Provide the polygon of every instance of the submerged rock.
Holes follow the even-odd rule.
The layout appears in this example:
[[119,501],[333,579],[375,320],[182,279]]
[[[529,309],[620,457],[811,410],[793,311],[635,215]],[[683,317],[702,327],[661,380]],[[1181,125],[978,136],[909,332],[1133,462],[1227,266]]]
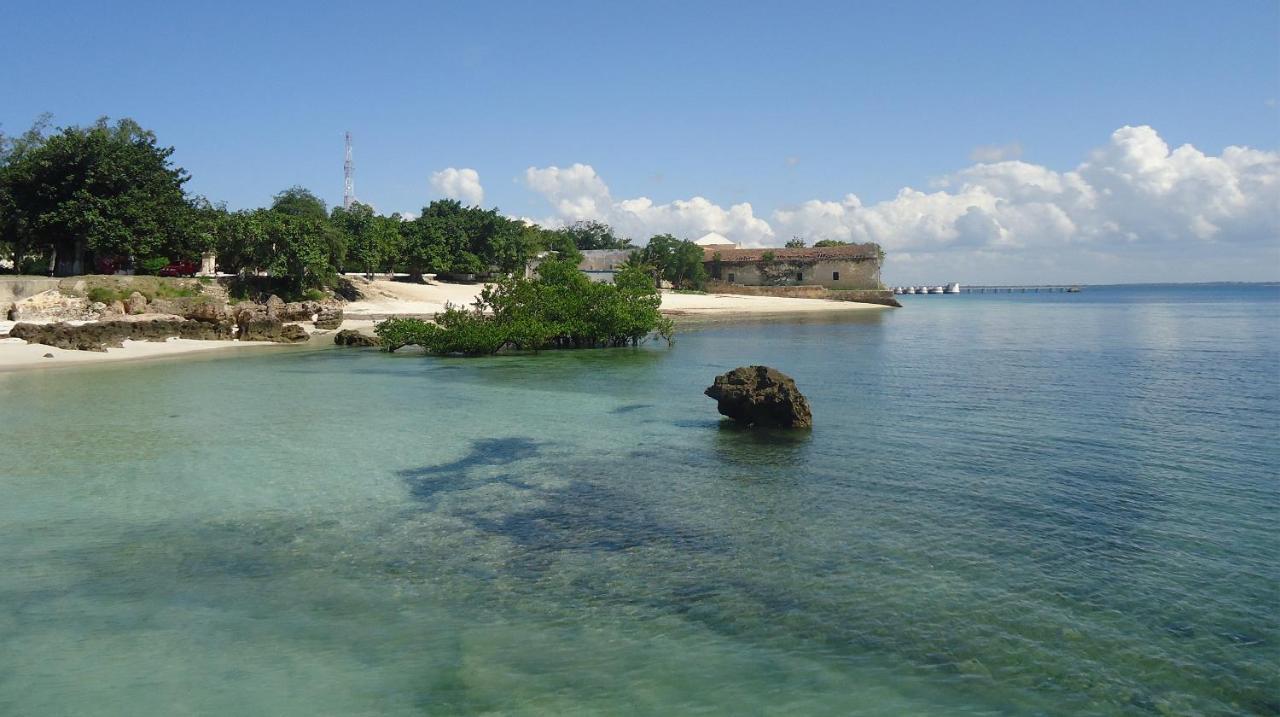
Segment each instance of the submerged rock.
[[797,428],[812,428],[812,417],[808,401],[800,392],[793,379],[770,367],[754,365],[738,368],[716,377],[713,384],[705,390],[704,394],[718,401],[718,412],[745,425]]
[[338,345],[358,347],[377,347],[381,346],[381,340],[376,336],[371,336],[352,329],[347,329],[338,332],[334,338],[334,343]]

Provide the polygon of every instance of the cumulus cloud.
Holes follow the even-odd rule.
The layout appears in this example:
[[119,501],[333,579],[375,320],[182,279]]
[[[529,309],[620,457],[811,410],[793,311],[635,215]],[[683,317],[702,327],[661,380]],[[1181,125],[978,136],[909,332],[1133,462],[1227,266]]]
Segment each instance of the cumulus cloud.
[[526,186],[546,199],[552,205],[555,215],[542,223],[555,224],[586,220],[606,221],[626,235],[643,241],[654,234],[670,233],[678,237],[694,238],[713,231],[729,236],[742,243],[759,244],[773,238],[773,231],[767,221],[755,216],[751,204],[741,203],[725,208],[701,196],[659,204],[647,197],[618,200],[612,197],[607,185],[590,165],[574,164],[568,167],[529,167],[523,176]]
[[[1037,276],[1064,266],[1083,271],[1097,266],[1098,257],[1132,257],[1128,269],[1155,267],[1210,255],[1226,263],[1275,256],[1280,228],[1280,153],[1230,146],[1213,157],[1188,144],[1172,150],[1152,127],[1126,125],[1073,170],[1062,172],[1016,160],[977,164],[944,178],[933,193],[904,188],[892,199],[865,206],[853,193],[838,201],[814,200],[773,212],[772,225],[780,233],[880,243],[902,267],[929,262],[937,269],[953,265],[961,255],[989,268],[1000,265],[1026,270],[1031,257],[1052,260]],[[1125,263],[1121,260],[1115,269],[1122,273]]]
[[774,245],[778,236],[877,242],[887,251],[886,281],[1077,281],[1236,278],[1275,278],[1280,239],[1280,153],[1230,145],[1215,157],[1187,144],[1172,149],[1150,126],[1125,126],[1072,170],[1060,171],[1018,160],[988,153],[971,166],[941,178],[924,191],[906,186],[889,199],[867,204],[852,192],[839,199],[814,199],[758,217],[749,202],[723,207],[702,196],[659,203],[647,197],[617,199],[590,164],[528,168],[524,176],[525,185],[548,200],[554,214],[542,222],[564,223],[585,219],[603,220],[641,241],[658,232],[693,238],[714,230],[746,246]]
[[982,163],[991,163],[1019,159],[1022,154],[1022,147],[1020,143],[1015,141],[1004,145],[981,145],[974,148],[970,154],[971,161]]
[[469,168],[456,168],[450,167],[434,173],[430,176],[430,184],[435,191],[446,198],[455,199],[470,205],[479,205],[483,203],[484,191],[477,171]]

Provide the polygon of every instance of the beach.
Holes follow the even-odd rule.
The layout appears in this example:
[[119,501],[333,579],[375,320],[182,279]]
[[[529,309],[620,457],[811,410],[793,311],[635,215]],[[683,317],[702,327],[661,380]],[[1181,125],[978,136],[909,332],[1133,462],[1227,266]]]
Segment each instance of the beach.
[[[163,342],[125,341],[123,348],[111,348],[104,352],[67,350],[4,337],[0,341],[0,372],[71,365],[80,366],[109,362],[150,360],[181,357],[215,351],[243,350],[249,347],[281,346],[270,342],[206,341],[172,338]],[[484,284],[422,283],[355,278],[355,282],[364,297],[343,306],[345,318],[340,328],[369,331],[376,322],[391,316],[428,316],[444,310],[447,304],[470,306],[484,288]],[[662,312],[679,322],[711,319],[726,320],[835,312],[881,311],[887,307],[864,303],[795,298],[675,292],[667,290],[662,292]],[[313,335],[309,345],[328,344],[333,331],[316,331],[311,323],[302,323]],[[0,334],[7,332],[15,322],[0,322]]]

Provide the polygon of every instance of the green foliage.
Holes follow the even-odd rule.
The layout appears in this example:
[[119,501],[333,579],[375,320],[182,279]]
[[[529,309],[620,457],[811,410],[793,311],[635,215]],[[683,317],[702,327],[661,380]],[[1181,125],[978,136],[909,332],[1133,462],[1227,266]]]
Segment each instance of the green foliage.
[[328,215],[325,202],[309,190],[303,187],[296,185],[276,194],[273,198],[271,210],[278,213],[324,221]]
[[375,333],[381,340],[381,344],[385,351],[393,352],[403,347],[412,345],[425,346],[430,343],[429,335],[438,330],[436,325],[417,319],[392,317],[377,324],[374,329]]
[[420,275],[427,272],[463,274],[485,274],[494,269],[504,272],[522,271],[530,254],[523,223],[503,217],[496,209],[485,210],[478,207],[466,207],[456,200],[438,200],[431,203],[404,231],[404,264],[413,275]]
[[825,247],[832,247],[849,245],[850,242],[828,239],[816,241],[813,246],[818,248]]
[[703,264],[704,250],[692,241],[679,240],[668,233],[651,237],[647,246],[640,250],[635,258],[635,264],[651,266],[657,277],[667,281],[676,288],[703,289],[708,277]]
[[802,237],[794,236],[783,245],[787,248],[806,248],[806,241]]
[[28,253],[56,252],[61,273],[69,272],[73,261],[90,251],[100,255],[154,256],[188,247],[194,242],[192,209],[182,188],[190,176],[169,161],[174,149],[159,146],[155,135],[128,118],[112,124],[104,117],[88,127],[71,126],[45,136],[46,120],[16,141],[7,139],[0,153],[0,236],[20,261]]
[[567,238],[578,250],[627,249],[632,248],[631,239],[618,236],[608,224],[592,220],[577,222],[567,227],[555,230],[548,230]]
[[144,275],[156,275],[166,266],[171,263],[168,257],[148,257],[137,262],[135,268],[136,273]]
[[483,290],[473,308],[450,306],[431,323],[413,319],[394,319],[383,322],[374,329],[389,351],[414,343],[435,354],[488,355],[504,349],[529,350],[635,345],[655,331],[670,341],[673,324],[659,313],[660,298],[649,276],[635,267],[623,267],[616,276],[614,284],[593,283],[569,261],[553,260],[542,263],[534,280],[512,275]]
[[761,261],[767,264],[772,263],[776,260],[776,254],[772,251],[765,251],[761,256]]

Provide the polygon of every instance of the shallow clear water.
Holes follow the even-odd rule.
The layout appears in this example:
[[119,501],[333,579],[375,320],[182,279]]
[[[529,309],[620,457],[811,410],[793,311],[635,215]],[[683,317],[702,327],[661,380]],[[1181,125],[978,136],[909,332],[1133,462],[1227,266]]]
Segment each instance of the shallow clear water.
[[[302,351],[0,376],[0,714],[1274,714],[1280,711],[1280,539],[1274,526],[1280,504],[1280,289],[1273,287],[1115,287],[1068,295],[908,297],[906,309],[866,316],[709,326],[681,334],[675,346],[458,361],[350,350]],[[792,375],[811,398],[816,427],[807,435],[758,434],[723,425],[702,390],[716,373],[747,363],[769,363]]]

